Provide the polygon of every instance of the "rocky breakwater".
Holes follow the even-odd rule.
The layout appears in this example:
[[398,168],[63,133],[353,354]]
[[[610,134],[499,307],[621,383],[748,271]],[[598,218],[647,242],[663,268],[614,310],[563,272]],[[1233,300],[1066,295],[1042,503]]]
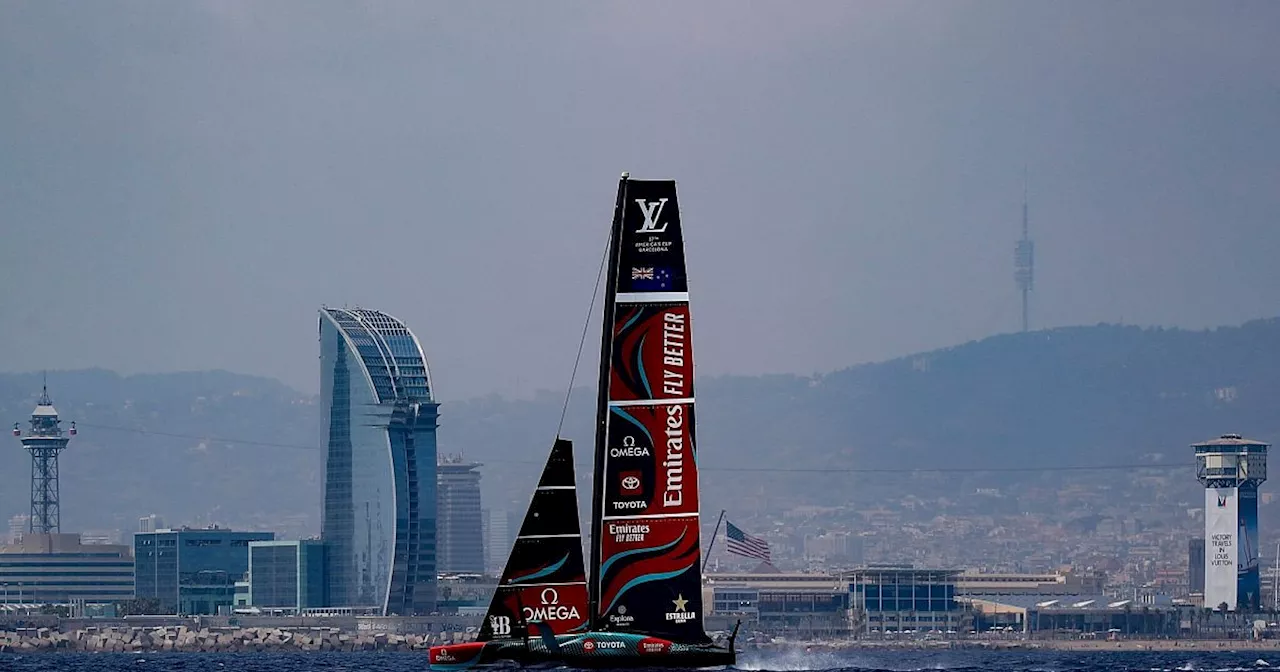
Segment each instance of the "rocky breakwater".
[[23,653],[62,650],[120,652],[184,651],[197,652],[278,651],[423,651],[433,645],[463,640],[463,633],[443,633],[427,635],[407,635],[372,632],[351,633],[335,628],[284,629],[265,627],[243,628],[204,628],[198,630],[180,626],[173,627],[139,628],[135,627],[95,628],[62,632],[49,628],[27,629],[16,631],[0,631],[0,652]]

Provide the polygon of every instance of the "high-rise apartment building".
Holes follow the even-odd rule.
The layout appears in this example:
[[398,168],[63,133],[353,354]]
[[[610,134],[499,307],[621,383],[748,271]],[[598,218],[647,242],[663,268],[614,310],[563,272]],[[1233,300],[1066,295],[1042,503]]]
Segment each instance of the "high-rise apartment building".
[[482,574],[485,570],[485,547],[482,516],[479,463],[468,463],[459,455],[440,460],[437,466],[438,492],[438,544],[439,572],[456,574],[467,573]]
[[139,518],[139,527],[138,532],[146,534],[153,533],[160,529],[164,529],[165,525],[163,519],[156,514],[152,514]]
[[1188,593],[1203,593],[1205,588],[1205,553],[1206,545],[1204,537],[1190,539],[1188,547]]
[[336,607],[371,607],[386,615],[430,614],[436,607],[436,434],[438,406],[433,397],[426,357],[416,336],[398,319],[374,310],[322,308],[319,321],[323,442],[326,452],[322,509],[322,538],[327,548],[330,605]]
[[12,516],[9,520],[9,527],[8,544],[18,544],[30,526],[30,518],[29,514],[24,513]]
[[515,534],[519,527],[521,521],[514,519],[510,511],[505,509],[482,509],[482,523],[484,543],[485,567],[487,573],[497,576],[501,574],[504,568],[515,539]]

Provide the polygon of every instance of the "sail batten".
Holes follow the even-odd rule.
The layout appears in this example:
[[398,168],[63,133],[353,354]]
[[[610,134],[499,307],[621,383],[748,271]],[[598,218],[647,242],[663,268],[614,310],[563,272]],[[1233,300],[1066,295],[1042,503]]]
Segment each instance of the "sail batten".
[[639,293],[624,293],[617,295],[616,300],[618,304],[646,303],[667,302],[679,301],[686,302],[690,299],[687,292],[641,292]]
[[598,407],[591,548],[592,628],[665,637],[674,642],[704,643],[708,641],[702,622],[702,604],[691,322],[682,233],[675,183],[670,180],[632,180],[622,179],[612,233],[605,301]]
[[610,407],[614,407],[623,408],[631,406],[656,406],[674,404],[692,404],[694,400],[691,396],[687,398],[681,398],[657,400],[631,400],[610,402]]

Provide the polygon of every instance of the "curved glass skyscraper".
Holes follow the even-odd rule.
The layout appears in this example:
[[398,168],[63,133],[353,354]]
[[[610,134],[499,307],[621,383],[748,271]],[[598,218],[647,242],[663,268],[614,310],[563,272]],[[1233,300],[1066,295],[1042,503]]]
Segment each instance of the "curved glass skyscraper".
[[373,607],[386,615],[430,614],[436,608],[436,435],[438,404],[433,400],[426,358],[416,337],[400,320],[374,310],[322,308],[319,321],[322,415],[326,453],[321,531],[329,559],[329,602],[336,607]]

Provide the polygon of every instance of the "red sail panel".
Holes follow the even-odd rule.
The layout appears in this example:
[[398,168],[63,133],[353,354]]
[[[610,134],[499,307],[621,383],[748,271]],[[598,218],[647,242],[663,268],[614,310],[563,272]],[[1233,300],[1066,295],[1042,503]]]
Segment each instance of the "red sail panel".
[[618,304],[614,322],[614,347],[611,364],[610,401],[685,399],[693,397],[693,366],[689,308],[687,302],[671,304]]
[[608,369],[601,380],[607,387],[603,435],[598,437],[596,486],[600,504],[593,521],[593,577],[597,627],[663,637],[675,642],[698,643],[709,641],[702,626],[698,483],[696,464],[692,336],[682,232],[674,181],[624,181],[620,222],[615,222],[616,264],[606,306]]
[[585,581],[571,584],[545,584],[525,586],[517,588],[503,586],[496,591],[486,621],[481,628],[490,635],[483,640],[523,636],[524,629],[530,623],[542,623],[548,626],[554,634],[566,634],[585,631],[588,623],[587,590]]

